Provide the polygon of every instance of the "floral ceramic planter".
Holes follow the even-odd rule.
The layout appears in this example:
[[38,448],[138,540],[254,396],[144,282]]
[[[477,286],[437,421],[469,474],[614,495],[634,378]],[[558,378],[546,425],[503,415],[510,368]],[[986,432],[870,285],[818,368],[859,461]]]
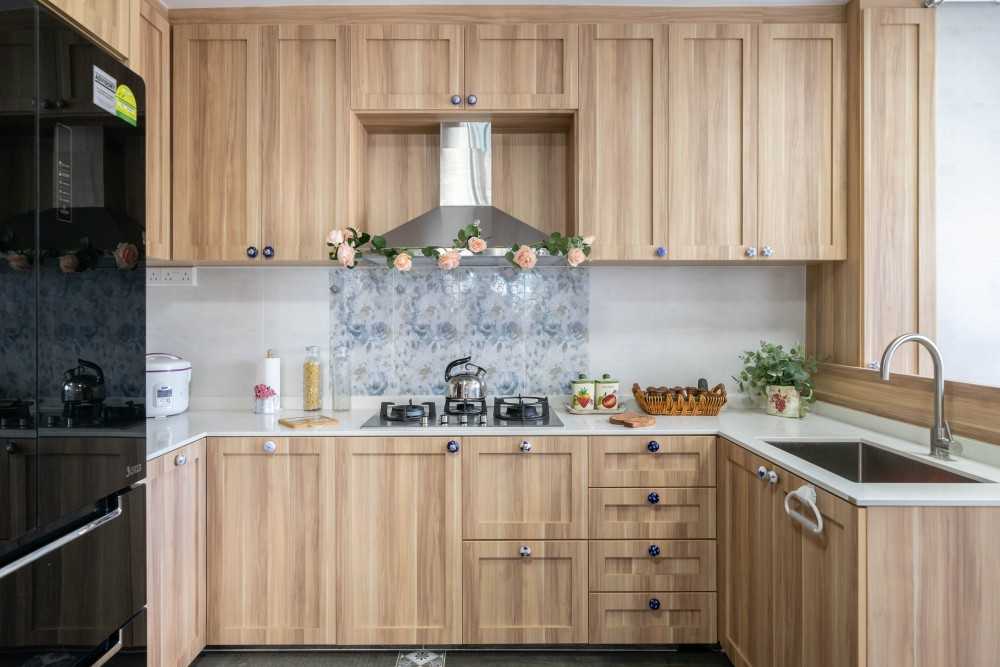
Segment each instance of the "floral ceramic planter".
[[794,386],[781,386],[771,385],[766,388],[766,410],[768,414],[778,416],[794,418],[799,418],[802,416],[800,395]]

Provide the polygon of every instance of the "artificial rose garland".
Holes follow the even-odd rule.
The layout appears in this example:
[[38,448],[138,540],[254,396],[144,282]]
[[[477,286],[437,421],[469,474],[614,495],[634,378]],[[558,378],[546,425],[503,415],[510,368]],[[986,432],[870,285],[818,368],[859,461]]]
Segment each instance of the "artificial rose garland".
[[361,248],[371,240],[371,236],[367,233],[362,233],[352,227],[344,229],[334,229],[330,231],[326,239],[326,244],[333,249],[329,253],[329,259],[337,261],[346,268],[354,268],[357,262],[362,256]]

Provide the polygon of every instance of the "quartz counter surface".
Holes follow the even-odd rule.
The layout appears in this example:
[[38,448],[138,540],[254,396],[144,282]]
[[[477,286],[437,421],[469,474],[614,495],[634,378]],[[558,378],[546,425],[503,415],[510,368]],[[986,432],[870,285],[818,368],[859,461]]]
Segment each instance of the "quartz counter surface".
[[[547,428],[430,426],[426,427],[360,428],[375,411],[377,406],[323,414],[336,417],[341,425],[330,429],[291,429],[278,424],[279,415],[260,415],[237,411],[192,411],[172,417],[147,420],[147,459],[151,460],[204,437],[411,437],[538,436],[542,435],[587,437],[616,436],[718,435],[737,443],[801,477],[857,505],[966,506],[1000,506],[1000,468],[966,458],[946,463],[932,462],[942,467],[974,476],[986,483],[895,484],[858,484],[845,479],[768,444],[768,440],[821,440],[860,439],[929,462],[927,442],[912,442],[815,414],[797,420],[770,416],[760,411],[728,407],[717,417],[657,417],[655,426],[633,429],[610,424],[606,415],[578,416],[556,409],[565,427]],[[293,417],[307,413],[283,410],[280,417]]]

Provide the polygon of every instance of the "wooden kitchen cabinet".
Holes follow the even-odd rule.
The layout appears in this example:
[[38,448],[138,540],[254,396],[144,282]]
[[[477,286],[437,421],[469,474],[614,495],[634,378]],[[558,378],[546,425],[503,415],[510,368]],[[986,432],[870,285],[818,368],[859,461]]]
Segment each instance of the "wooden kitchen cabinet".
[[714,436],[615,436],[590,438],[590,487],[674,487],[715,486],[716,474],[715,454],[716,445]]
[[206,644],[207,516],[206,494],[208,471],[205,440],[204,439],[150,461],[147,467],[147,562],[148,664],[152,667],[185,667],[193,662]]
[[468,644],[534,644],[587,643],[588,634],[587,591],[587,541],[544,541],[524,540],[503,542],[481,541],[464,543],[464,642]]
[[131,32],[135,22],[139,21],[139,0],[45,0],[45,2],[69,18],[102,42],[123,59],[127,60],[134,56],[130,49]]
[[466,438],[463,459],[464,539],[585,539],[587,535],[587,443],[585,439],[568,437],[511,437]]
[[714,539],[716,535],[716,492],[714,488],[679,488],[646,487],[642,488],[590,488],[590,539]]
[[590,643],[619,645],[712,643],[716,641],[716,594],[703,593],[591,593],[590,598]]
[[465,100],[466,108],[499,109],[572,109],[577,107],[578,53],[579,26],[571,24],[473,24],[466,29]]
[[333,469],[335,447],[332,438],[309,437],[305,438],[211,438],[208,443],[208,643],[226,645],[334,644],[336,639],[335,606],[335,547],[334,524],[335,484]]
[[653,540],[591,540],[590,545],[589,561],[590,573],[590,591],[595,592],[690,591],[716,591],[716,542],[712,540]]
[[450,452],[447,440],[434,437],[408,438],[345,438],[337,441],[337,552],[340,588],[338,593],[339,641],[343,644],[457,644],[462,642],[462,553],[461,535],[463,442],[453,441],[459,450]]
[[591,258],[597,260],[655,260],[658,248],[666,249],[667,231],[665,188],[667,173],[664,145],[667,139],[667,26],[649,24],[603,24],[582,26],[580,46],[580,108],[578,116],[578,227],[580,234],[597,237]]

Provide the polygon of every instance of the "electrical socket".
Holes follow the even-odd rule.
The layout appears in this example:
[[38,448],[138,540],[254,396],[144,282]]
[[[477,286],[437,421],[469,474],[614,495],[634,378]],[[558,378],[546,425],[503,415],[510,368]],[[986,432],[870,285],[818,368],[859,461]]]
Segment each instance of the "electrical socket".
[[147,267],[146,272],[146,286],[197,286],[197,271],[196,267],[169,267],[151,268]]

